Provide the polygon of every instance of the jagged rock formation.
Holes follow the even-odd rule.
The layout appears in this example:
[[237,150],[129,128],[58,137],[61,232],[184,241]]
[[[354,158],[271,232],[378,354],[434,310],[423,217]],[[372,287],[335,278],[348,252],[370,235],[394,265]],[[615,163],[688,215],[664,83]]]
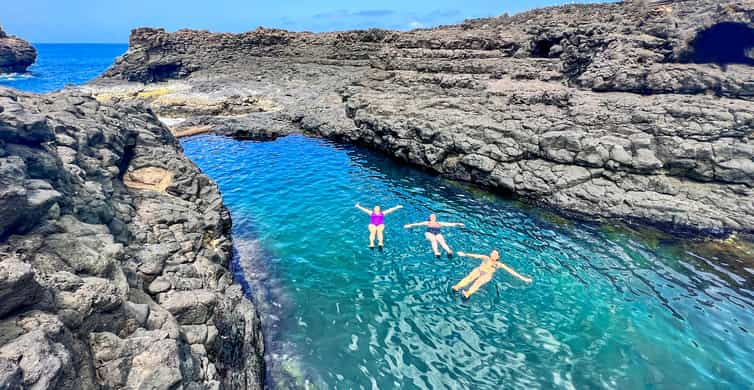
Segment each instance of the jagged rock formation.
[[[300,130],[364,144],[445,175],[513,193],[543,205],[590,218],[618,218],[629,221],[650,222],[675,231],[719,234],[731,231],[754,232],[754,66],[754,3],[747,1],[693,0],[658,4],[644,1],[545,8],[516,15],[468,21],[460,25],[405,32],[377,30],[315,34],[263,29],[236,35],[183,30],[171,34],[159,29],[134,29],[129,49],[92,88],[104,99],[138,98],[149,102],[159,115],[170,117],[175,130],[200,128],[240,137],[272,137]],[[149,83],[122,85],[113,79]]]
[[0,26],[0,73],[20,73],[25,72],[28,67],[35,62],[37,55],[36,51],[33,46],[26,41],[13,36],[8,36]]
[[214,183],[184,156],[179,143],[146,107],[130,104],[102,105],[89,95],[69,91],[39,96],[0,88],[0,389],[261,389],[264,383],[263,346],[258,315],[227,268],[231,257],[230,218]]

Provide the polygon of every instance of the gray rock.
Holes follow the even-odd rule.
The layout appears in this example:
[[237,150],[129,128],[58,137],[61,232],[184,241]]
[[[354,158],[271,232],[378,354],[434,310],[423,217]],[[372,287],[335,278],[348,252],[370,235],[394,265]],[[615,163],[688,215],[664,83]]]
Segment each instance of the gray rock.
[[181,325],[181,330],[186,339],[187,343],[192,344],[203,344],[207,341],[208,329],[206,325]]
[[22,371],[16,364],[4,358],[0,358],[0,388],[10,390],[23,390],[22,381]]
[[243,292],[240,286],[235,285],[228,288],[215,314],[215,325],[221,337],[214,337],[214,343],[208,345],[212,355],[218,357],[215,365],[224,387],[225,388],[264,389],[264,378],[252,373],[265,371],[265,364],[262,354],[256,354],[252,351],[264,351],[264,343],[260,329],[260,319],[248,300],[244,298]]
[[[377,30],[311,34],[261,28],[244,34],[222,34],[185,30],[175,33],[145,28],[133,30],[130,48],[90,89],[129,100],[141,90],[167,91],[167,98],[142,98],[159,114],[184,118],[176,132],[202,129],[239,138],[269,138],[298,131],[366,145],[398,159],[427,168],[450,177],[513,193],[539,204],[589,219],[619,219],[636,223],[652,222],[672,231],[718,235],[736,231],[754,232],[754,210],[750,198],[754,187],[751,142],[754,125],[754,60],[744,46],[730,58],[698,48],[695,38],[723,23],[734,23],[743,35],[754,31],[751,3],[734,0],[686,0],[664,7],[639,1],[550,7],[508,16],[467,21],[462,24],[404,32]],[[673,209],[657,207],[658,194],[650,183],[660,176]],[[160,83],[146,86],[122,85],[112,80]],[[611,183],[595,182],[601,176]],[[631,203],[622,202],[630,192]]]
[[166,293],[160,294],[158,300],[161,306],[175,316],[179,323],[183,325],[204,324],[209,320],[213,312],[218,299],[216,293],[205,290],[194,290],[192,291],[173,291]]
[[165,390],[173,389],[183,378],[181,372],[178,348],[174,340],[163,340],[152,344],[143,352],[134,356],[131,362],[131,369],[126,384],[126,388]]
[[21,372],[21,381],[24,388],[52,389],[59,386],[65,370],[71,363],[71,357],[68,351],[53,342],[40,329],[28,333],[7,344],[0,347],[0,359],[18,362],[18,368]]
[[0,262],[0,319],[17,309],[34,304],[41,299],[42,289],[40,285],[35,281],[32,267],[14,258],[8,258]]
[[[0,388],[51,388],[67,390],[107,388],[217,388],[219,381],[215,364],[222,364],[221,357],[207,354],[203,344],[207,342],[211,320],[229,282],[226,267],[231,257],[230,220],[215,184],[184,156],[178,143],[147,107],[137,104],[102,104],[86,93],[71,90],[45,95],[36,95],[0,88]],[[161,192],[131,187],[124,174],[146,167],[159,167],[170,174],[174,182]],[[175,315],[149,297],[149,293],[162,296],[175,287],[182,290],[199,289],[197,298],[189,295],[167,300]],[[178,320],[196,326],[183,332],[201,347],[191,347],[182,335]],[[264,370],[247,370],[245,374],[262,382]],[[244,351],[255,355],[248,359],[261,359],[262,350],[249,348]],[[219,338],[216,327],[211,340]]]
[[17,37],[9,36],[0,27],[0,73],[20,73],[25,72],[27,67],[34,63],[37,55],[36,50],[27,42]]
[[153,294],[157,294],[168,291],[173,287],[170,281],[164,277],[160,276],[150,283],[148,289],[149,293]]
[[168,338],[166,332],[158,331],[137,331],[127,338],[122,339],[111,333],[91,333],[89,344],[94,352],[94,357],[98,362],[97,372],[105,385],[117,388],[169,389],[182,381],[183,377],[180,370],[180,360],[176,341]]
[[125,302],[125,308],[126,312],[136,320],[138,324],[142,325],[142,326],[146,325],[149,314],[149,305],[145,304],[138,304],[131,302]]

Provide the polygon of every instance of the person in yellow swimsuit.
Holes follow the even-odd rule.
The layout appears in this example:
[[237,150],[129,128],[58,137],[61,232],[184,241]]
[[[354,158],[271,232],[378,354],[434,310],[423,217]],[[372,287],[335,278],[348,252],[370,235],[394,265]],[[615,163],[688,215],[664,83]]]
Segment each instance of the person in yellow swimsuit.
[[470,254],[462,252],[457,252],[458,256],[465,257],[470,257],[482,260],[482,264],[469,273],[468,275],[452,287],[454,291],[458,291],[471,284],[470,288],[462,293],[465,298],[469,298],[473,294],[481,287],[490,281],[498,268],[503,269],[515,277],[527,283],[531,283],[532,279],[521,275],[511,268],[499,261],[500,256],[498,250],[494,250],[488,255]]

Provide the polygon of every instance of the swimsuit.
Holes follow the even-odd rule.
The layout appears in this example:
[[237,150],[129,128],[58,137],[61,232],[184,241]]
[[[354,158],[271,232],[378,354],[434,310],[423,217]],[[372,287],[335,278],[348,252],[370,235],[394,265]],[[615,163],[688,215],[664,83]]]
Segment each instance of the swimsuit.
[[490,275],[494,273],[496,266],[493,264],[482,264],[479,268],[480,273],[479,277],[486,276],[484,275],[490,274]]
[[372,213],[370,215],[370,224],[372,225],[379,226],[384,224],[384,213],[378,213],[380,214]]
[[426,232],[434,235],[438,235],[442,233],[440,233],[440,228],[439,226],[435,227],[427,226],[426,231]]

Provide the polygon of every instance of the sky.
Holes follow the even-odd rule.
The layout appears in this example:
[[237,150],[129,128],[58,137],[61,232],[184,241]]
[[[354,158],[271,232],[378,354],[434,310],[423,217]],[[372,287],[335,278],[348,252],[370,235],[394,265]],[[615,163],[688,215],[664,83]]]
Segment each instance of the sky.
[[380,0],[364,0],[360,1],[336,0],[307,1],[301,0],[125,0],[1,0],[0,24],[6,32],[36,43],[55,42],[126,43],[131,29],[138,27],[162,27],[172,31],[182,28],[204,29],[221,32],[240,32],[252,30],[259,26],[280,28],[296,31],[332,31],[375,27],[400,30],[458,23],[468,18],[496,16],[506,13],[511,14],[538,7],[587,1],[541,0]]

